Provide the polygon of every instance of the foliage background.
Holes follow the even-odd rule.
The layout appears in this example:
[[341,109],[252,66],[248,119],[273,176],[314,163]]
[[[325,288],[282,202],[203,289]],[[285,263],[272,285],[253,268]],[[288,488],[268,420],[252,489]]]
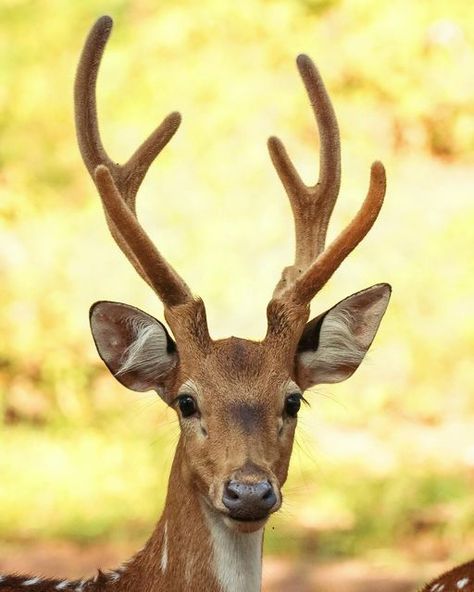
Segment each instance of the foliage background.
[[265,307],[281,269],[291,258],[292,234],[289,207],[266,153],[265,139],[274,132],[284,139],[304,178],[312,182],[317,175],[317,133],[292,60],[303,50],[317,61],[334,101],[343,141],[343,184],[331,231],[333,235],[351,217],[366,191],[370,162],[377,157],[386,164],[389,184],[386,203],[378,224],[314,303],[315,313],[369,284],[387,280],[394,286],[393,300],[367,362],[347,384],[319,387],[310,394],[311,408],[303,410],[284,509],[267,532],[268,550],[317,557],[360,554],[381,562],[461,559],[474,554],[474,368],[473,262],[474,58],[474,5],[466,0],[398,0],[244,0],[240,2],[175,0],[83,0],[3,0],[0,7],[0,470],[0,538],[23,541],[56,537],[80,540],[144,539],[162,504],[177,431],[175,417],[153,396],[128,393],[109,376],[97,358],[88,330],[87,309],[95,299],[128,301],[160,317],[161,308],[109,239],[97,198],[75,146],[72,110],[74,68],[88,28],[99,14],[110,13],[117,22],[99,75],[99,104],[104,140],[114,158],[122,161],[166,113],[178,108],[184,115],[183,127],[149,173],[139,196],[139,213],[162,250],[207,304],[211,331],[216,337],[235,334],[258,339],[264,334]]

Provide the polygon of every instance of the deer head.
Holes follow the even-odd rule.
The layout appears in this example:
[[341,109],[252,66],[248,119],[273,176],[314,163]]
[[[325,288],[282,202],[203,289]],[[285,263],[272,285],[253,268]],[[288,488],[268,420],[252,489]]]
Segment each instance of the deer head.
[[179,113],[171,113],[123,165],[116,164],[104,150],[98,129],[95,90],[99,65],[113,23],[109,17],[101,17],[93,27],[83,49],[75,84],[76,128],[82,157],[101,197],[111,234],[130,262],[163,302],[165,319],[172,333],[157,319],[130,305],[103,301],[93,305],[90,315],[91,328],[99,354],[116,379],[134,391],[155,390],[164,402],[176,410],[181,430],[176,459],[183,482],[209,513],[235,530],[248,533],[261,528],[270,514],[281,506],[281,488],[286,480],[298,414],[304,391],[315,384],[340,382],[355,372],[372,342],[390,298],[390,286],[381,283],[351,295],[308,323],[310,302],[356,245],[364,238],[378,216],[385,193],[385,170],[380,162],[372,164],[368,195],[354,219],[329,246],[325,246],[327,228],[340,186],[340,143],[336,117],[319,73],[308,56],[299,55],[297,64],[313,110],[321,139],[320,176],[315,186],[304,185],[279,139],[269,138],[270,156],[290,200],[295,223],[296,249],[294,264],[284,269],[267,308],[268,328],[265,338],[259,342],[238,338],[212,340],[208,330],[204,303],[193,295],[189,287],[156,248],[136,218],[135,196],[149,166],[174,135],[181,121]]

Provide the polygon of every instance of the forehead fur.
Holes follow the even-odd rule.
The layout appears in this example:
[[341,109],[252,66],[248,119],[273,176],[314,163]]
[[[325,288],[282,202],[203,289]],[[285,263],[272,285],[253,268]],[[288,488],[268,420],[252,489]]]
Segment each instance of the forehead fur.
[[231,336],[232,337],[214,342],[213,356],[223,370],[234,375],[253,375],[258,376],[266,362],[266,354],[265,349],[261,343],[243,339]]
[[254,394],[282,384],[288,379],[287,370],[275,356],[275,352],[270,351],[264,342],[257,342],[235,337],[231,337],[213,342],[210,348],[192,368],[192,375],[187,373],[187,368],[183,366],[182,371],[186,378],[190,378],[205,390],[210,389],[221,397],[229,393],[235,398],[241,398],[248,393]]

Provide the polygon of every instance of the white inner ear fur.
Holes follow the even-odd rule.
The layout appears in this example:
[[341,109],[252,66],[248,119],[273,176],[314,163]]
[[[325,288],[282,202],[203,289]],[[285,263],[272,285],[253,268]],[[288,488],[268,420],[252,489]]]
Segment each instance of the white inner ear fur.
[[331,371],[335,365],[340,366],[358,366],[362,360],[368,348],[363,346],[351,331],[355,323],[353,311],[341,308],[327,314],[323,322],[319,336],[319,346],[316,354],[310,362],[310,367],[315,368],[316,364],[320,372]]
[[341,382],[353,374],[362,361],[373,340],[389,301],[390,291],[388,286],[378,285],[356,294],[342,301],[326,314],[322,322],[319,335],[319,343],[317,349],[304,351],[298,355],[298,373],[299,381],[303,383],[303,389],[316,384]]
[[122,354],[119,367],[115,374],[118,377],[129,372],[137,372],[149,379],[152,377],[157,379],[169,370],[174,361],[173,356],[167,352],[167,340],[166,335],[162,327],[157,323],[151,323],[146,319],[135,317],[129,317],[126,322],[130,325],[130,331],[135,336],[133,340]]
[[356,369],[365,355],[367,349],[362,347],[354,337],[351,328],[354,322],[353,316],[350,311],[343,309],[328,313],[324,320],[320,332],[318,350],[301,353],[300,362],[305,369],[305,374],[311,374],[315,384],[325,382],[329,383],[343,381],[348,375],[347,368]]

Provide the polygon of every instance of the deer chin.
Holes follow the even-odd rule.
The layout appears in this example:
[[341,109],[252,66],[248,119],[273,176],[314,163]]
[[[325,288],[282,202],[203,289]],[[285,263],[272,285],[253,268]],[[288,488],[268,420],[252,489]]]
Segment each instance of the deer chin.
[[268,520],[269,516],[262,519],[253,521],[249,521],[237,520],[230,517],[231,516],[223,515],[223,522],[227,527],[235,532],[246,534],[250,534],[258,531],[262,529],[266,524]]
[[262,529],[266,524],[271,513],[257,520],[241,520],[233,518],[228,514],[226,510],[220,507],[220,504],[215,505],[210,499],[203,496],[201,499],[201,507],[204,515],[208,523],[211,524],[221,523],[227,528],[235,533],[248,534],[254,533]]

